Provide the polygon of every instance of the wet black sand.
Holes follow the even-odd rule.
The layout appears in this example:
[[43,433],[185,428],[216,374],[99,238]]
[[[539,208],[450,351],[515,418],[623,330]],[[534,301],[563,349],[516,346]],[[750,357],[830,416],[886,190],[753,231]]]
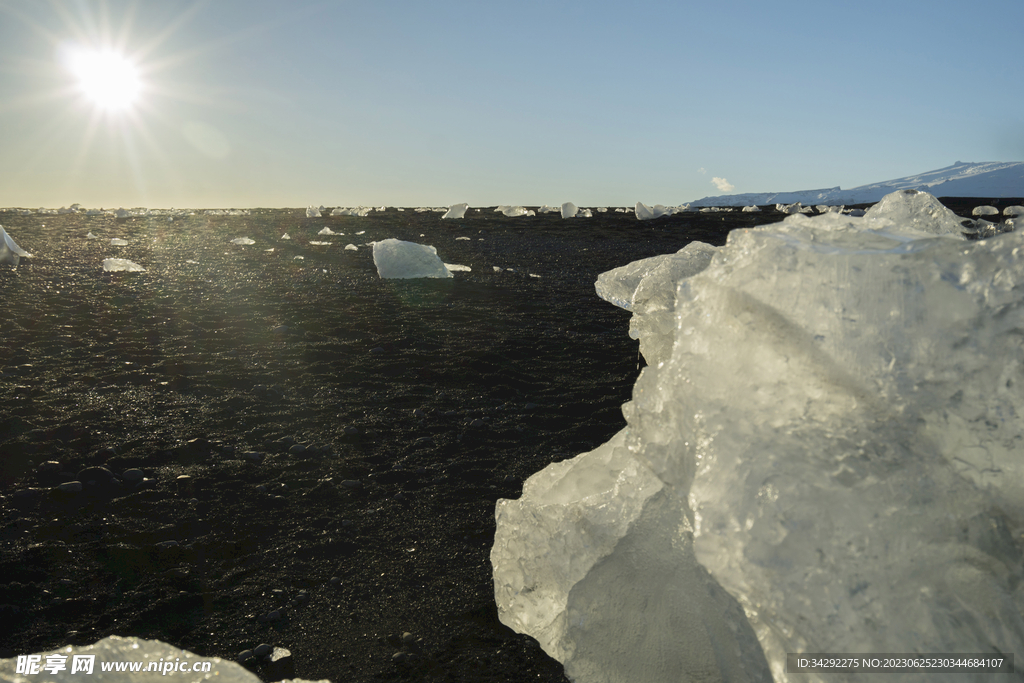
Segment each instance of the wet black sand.
[[[637,344],[627,336],[629,314],[598,299],[592,285],[599,273],[640,258],[676,251],[694,239],[722,245],[728,230],[780,220],[779,214],[685,214],[643,222],[612,212],[566,221],[556,214],[508,219],[486,208],[459,221],[442,221],[439,214],[389,211],[368,216],[307,219],[301,210],[252,211],[252,215],[133,218],[0,214],[0,222],[34,258],[0,270],[6,306],[0,341],[0,658],[91,642],[111,634],[159,639],[206,656],[230,658],[263,642],[291,650],[296,677],[335,680],[561,681],[561,668],[528,639],[499,624],[493,600],[489,559],[495,500],[519,495],[523,479],[546,465],[600,445],[625,424],[618,407],[627,400],[638,370]],[[433,244],[445,261],[473,267],[449,281],[382,281],[376,275],[368,247],[344,248],[391,237]],[[103,273],[100,264],[105,257],[126,257],[147,267],[146,273]],[[55,489],[71,480],[95,481],[76,493]],[[127,470],[142,469],[147,481],[136,485],[123,479]],[[964,216],[982,199],[947,203]],[[257,241],[249,247],[229,244],[238,235]],[[111,237],[126,238],[129,247],[111,247]],[[345,236],[317,236],[325,225]]]

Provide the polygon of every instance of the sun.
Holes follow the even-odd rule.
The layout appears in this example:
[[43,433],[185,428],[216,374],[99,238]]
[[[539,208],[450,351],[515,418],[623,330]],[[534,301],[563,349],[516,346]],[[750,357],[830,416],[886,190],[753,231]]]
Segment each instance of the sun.
[[101,109],[112,111],[128,109],[137,101],[142,85],[136,65],[130,59],[112,50],[78,49],[68,54],[68,66],[76,81],[79,91],[88,99]]

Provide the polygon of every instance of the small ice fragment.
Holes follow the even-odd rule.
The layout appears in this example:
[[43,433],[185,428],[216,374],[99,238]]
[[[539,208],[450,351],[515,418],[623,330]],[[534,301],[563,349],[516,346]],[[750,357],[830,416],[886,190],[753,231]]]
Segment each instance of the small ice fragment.
[[291,238],[290,236],[287,232],[283,234],[280,239],[285,240],[290,240]]
[[114,258],[107,258],[102,263],[104,271],[109,272],[117,272],[121,271],[128,272],[145,272],[144,268],[138,264],[126,259]]
[[90,231],[86,236],[87,239],[97,239],[97,236],[95,235]]
[[120,238],[114,238],[110,240],[111,246],[127,246],[129,241]]
[[315,207],[311,206],[306,208],[306,217],[309,218],[321,217],[321,212]]
[[494,271],[495,272],[501,272],[502,270],[502,268],[497,266],[492,266],[492,268]]
[[328,227],[324,227],[323,229],[319,231],[318,235],[334,235],[338,233],[336,233]]
[[988,216],[999,215],[999,211],[996,207],[989,205],[981,205],[975,207],[972,211],[972,216]]
[[465,240],[465,241],[469,241],[471,238],[463,236],[461,236],[456,238],[456,241]]
[[229,241],[233,244],[240,245],[251,245],[255,243],[255,241],[250,239],[246,237],[239,237]]
[[272,252],[276,250],[273,248],[269,248],[264,250],[266,252]]
[[320,241],[310,241],[309,244],[312,245],[324,246],[328,246],[333,244],[332,242]]
[[471,267],[469,266],[457,264],[452,264],[444,263],[445,267],[450,271],[456,271],[471,272]]
[[304,256],[300,255],[298,255],[293,257],[293,260],[304,260]]
[[[355,235],[360,235],[365,234],[365,232],[367,231],[363,230],[355,233]],[[400,208],[399,210],[401,210]]]
[[345,245],[345,250],[349,250],[354,251],[358,250],[358,247],[354,244],[350,244]]

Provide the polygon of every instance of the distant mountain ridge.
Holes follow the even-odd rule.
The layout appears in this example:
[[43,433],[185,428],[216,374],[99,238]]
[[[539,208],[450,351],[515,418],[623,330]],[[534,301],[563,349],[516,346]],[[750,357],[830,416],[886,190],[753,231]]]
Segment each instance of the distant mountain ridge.
[[904,189],[924,190],[937,197],[1024,197],[1024,162],[985,162],[975,163],[958,161],[951,166],[919,174],[844,190],[839,187],[791,192],[750,193],[706,197],[691,203],[690,207],[764,205],[780,203],[787,204],[799,202],[805,205],[844,205],[873,203],[892,192]]

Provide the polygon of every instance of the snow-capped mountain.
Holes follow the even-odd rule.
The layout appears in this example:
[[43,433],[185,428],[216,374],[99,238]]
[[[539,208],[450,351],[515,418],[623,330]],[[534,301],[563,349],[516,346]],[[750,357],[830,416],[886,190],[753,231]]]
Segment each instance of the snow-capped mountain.
[[949,167],[914,175],[844,190],[839,187],[792,192],[752,193],[706,197],[691,203],[691,207],[712,206],[742,206],[800,202],[805,205],[850,205],[876,202],[889,193],[903,189],[913,189],[924,190],[937,197],[1024,197],[1024,162],[992,162],[970,163],[959,161]]

